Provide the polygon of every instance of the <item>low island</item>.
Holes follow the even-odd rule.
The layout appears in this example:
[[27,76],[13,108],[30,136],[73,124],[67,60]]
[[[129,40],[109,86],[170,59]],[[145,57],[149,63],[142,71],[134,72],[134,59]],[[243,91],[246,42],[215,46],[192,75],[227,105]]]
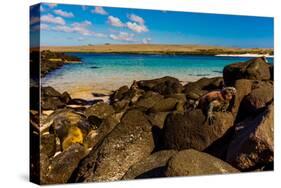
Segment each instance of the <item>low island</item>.
[[144,54],[157,54],[180,55],[209,55],[230,54],[235,54],[239,55],[243,54],[264,55],[273,55],[273,49],[269,48],[236,48],[215,46],[199,45],[176,45],[166,44],[168,45],[162,44],[105,44],[101,45],[97,45],[77,46],[53,46],[41,47],[41,50],[49,50],[55,52],[74,52],[97,53],[111,53]]

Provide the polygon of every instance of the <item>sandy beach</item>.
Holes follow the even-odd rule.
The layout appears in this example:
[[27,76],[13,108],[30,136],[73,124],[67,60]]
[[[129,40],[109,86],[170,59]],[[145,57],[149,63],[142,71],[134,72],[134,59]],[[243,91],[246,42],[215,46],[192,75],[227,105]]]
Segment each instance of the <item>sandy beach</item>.
[[244,54],[218,54],[214,56],[229,57],[260,57],[264,56],[267,57],[272,58],[275,56],[268,54],[253,54],[248,53]]

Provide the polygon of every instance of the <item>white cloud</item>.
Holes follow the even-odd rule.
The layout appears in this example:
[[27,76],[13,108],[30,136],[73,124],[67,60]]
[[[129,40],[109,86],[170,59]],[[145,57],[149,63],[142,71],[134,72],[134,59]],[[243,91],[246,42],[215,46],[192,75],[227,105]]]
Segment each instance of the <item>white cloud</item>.
[[134,34],[130,34],[126,32],[119,32],[119,33],[118,35],[114,34],[110,34],[109,37],[114,40],[124,41],[128,42],[132,42],[135,41],[134,36]]
[[126,24],[129,29],[135,32],[139,33],[143,32],[147,32],[148,30],[146,26],[144,25],[137,24],[136,22],[127,22]]
[[141,25],[144,25],[145,22],[143,18],[134,14],[130,14],[128,17],[131,21],[135,22]]
[[142,41],[143,44],[149,44],[151,40],[151,38],[143,38]]
[[93,34],[91,30],[87,29],[89,28],[87,27],[91,25],[91,22],[86,20],[87,21],[81,22],[75,22],[73,23],[69,26],[63,25],[59,25],[53,28],[53,30],[58,31],[70,33],[78,33],[85,36],[88,36]]
[[49,25],[41,23],[40,26],[40,30],[49,30]]
[[40,22],[40,18],[38,17],[31,17],[30,20],[30,25],[32,25]]
[[94,9],[90,12],[103,15],[107,15],[108,13],[102,8],[104,7],[96,6],[95,9]]
[[85,40],[85,38],[84,37],[80,37],[76,40],[81,41]]
[[60,9],[56,9],[55,11],[54,9],[54,13],[63,17],[70,18],[74,17],[73,13],[71,12],[64,11]]
[[60,17],[56,17],[51,14],[46,14],[48,15],[43,15],[41,18],[41,22],[51,23],[61,25],[65,25],[65,23],[64,19]]
[[113,26],[118,27],[122,27],[126,25],[123,23],[122,22],[118,17],[110,16],[108,18],[108,23]]
[[133,14],[129,14],[128,17],[130,21],[126,23],[126,26],[131,30],[138,33],[145,32],[149,31],[148,30],[147,26],[145,24],[145,20],[141,17],[137,15]]
[[81,27],[85,28],[93,24],[89,21],[87,20],[86,20],[82,22],[75,22],[71,24],[73,27]]
[[33,26],[31,30],[34,31],[38,31],[49,30],[49,28],[50,30],[49,25],[45,24],[41,24],[43,23]]
[[68,33],[75,32],[72,30],[74,29],[68,26],[63,26],[57,25],[59,26],[55,26],[53,29],[53,30],[58,31],[66,32]]
[[57,6],[57,4],[55,3],[49,3],[45,5],[49,6],[47,7],[53,8]]
[[120,27],[126,27],[131,30],[138,33],[145,32],[149,31],[148,30],[147,26],[143,23],[146,22],[140,17],[136,15],[132,14],[130,16],[129,14],[129,19],[135,22],[130,22],[124,23],[117,17],[112,16],[108,16],[108,21],[107,21],[111,26]]
[[107,37],[107,35],[102,33],[97,33],[93,32],[93,35],[96,37],[102,38]]
[[93,24],[90,21],[86,20],[82,22],[75,22],[68,26],[64,25],[58,25],[53,28],[54,31],[56,31],[70,33],[76,33],[80,34],[84,36],[91,36],[100,37],[98,38],[106,37],[106,35],[102,33],[97,33],[93,31],[92,31],[88,28]]

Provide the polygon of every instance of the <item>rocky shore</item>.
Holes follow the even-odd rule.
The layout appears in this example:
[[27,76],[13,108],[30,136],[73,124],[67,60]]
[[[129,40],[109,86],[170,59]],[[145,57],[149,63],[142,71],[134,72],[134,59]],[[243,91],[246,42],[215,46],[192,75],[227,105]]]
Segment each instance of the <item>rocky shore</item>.
[[[109,97],[108,104],[102,100],[94,100],[74,99],[66,92],[60,93],[51,87],[42,87],[41,92],[41,114],[35,111],[31,111],[31,120],[34,137],[41,135],[40,154],[40,163],[33,165],[39,165],[41,171],[40,176],[40,184],[49,184],[83,182],[93,182],[164,177],[204,175],[273,170],[274,153],[273,134],[273,116],[274,112],[273,85],[273,66],[265,62],[263,58],[255,58],[246,62],[230,64],[223,69],[223,77],[205,78],[183,85],[178,79],[171,77],[164,77],[159,79],[135,81],[130,87],[124,86],[113,92]],[[237,91],[232,109],[225,112],[219,111],[214,112],[214,121],[212,125],[208,124],[205,113],[199,108],[191,108],[200,97],[211,91],[220,90],[225,86],[235,87]]]
[[41,77],[43,77],[50,72],[62,66],[66,63],[80,63],[80,59],[76,57],[68,55],[64,54],[66,53],[58,52],[52,52],[48,50],[45,50],[40,52],[40,61],[41,59],[40,65],[41,73]]

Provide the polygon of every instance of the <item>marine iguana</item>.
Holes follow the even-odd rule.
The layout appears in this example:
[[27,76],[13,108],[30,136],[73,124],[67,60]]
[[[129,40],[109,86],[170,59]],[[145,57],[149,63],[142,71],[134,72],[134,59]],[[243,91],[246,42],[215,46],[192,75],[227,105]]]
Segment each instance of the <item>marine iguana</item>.
[[208,121],[209,126],[210,125],[214,123],[215,118],[213,113],[214,111],[219,112],[223,112],[232,111],[232,110],[234,106],[234,102],[236,94],[236,89],[233,87],[225,87],[220,90],[212,91],[202,96],[195,102],[194,107],[194,108],[198,108],[202,109],[204,114],[207,116],[206,121]]

